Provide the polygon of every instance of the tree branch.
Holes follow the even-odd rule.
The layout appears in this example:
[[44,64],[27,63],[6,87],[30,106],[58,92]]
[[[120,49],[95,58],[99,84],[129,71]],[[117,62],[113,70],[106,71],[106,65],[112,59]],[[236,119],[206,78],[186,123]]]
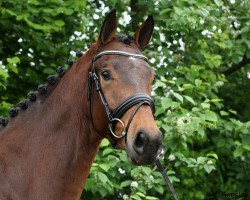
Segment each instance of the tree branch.
[[250,64],[250,59],[248,58],[247,58],[246,54],[245,54],[242,60],[240,60],[242,61],[238,63],[231,66],[231,67],[227,69],[223,72],[225,76],[231,75],[233,73],[243,67],[247,65],[248,64]]

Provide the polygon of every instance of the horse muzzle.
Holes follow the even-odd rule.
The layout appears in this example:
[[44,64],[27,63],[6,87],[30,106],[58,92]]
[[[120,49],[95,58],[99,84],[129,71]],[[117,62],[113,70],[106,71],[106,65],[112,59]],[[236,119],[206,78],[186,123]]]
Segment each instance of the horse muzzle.
[[138,165],[151,164],[155,162],[155,161],[162,149],[162,134],[159,132],[152,137],[151,134],[148,133],[144,130],[139,130],[137,133],[135,138],[131,145],[127,145],[126,149],[129,159],[133,164]]

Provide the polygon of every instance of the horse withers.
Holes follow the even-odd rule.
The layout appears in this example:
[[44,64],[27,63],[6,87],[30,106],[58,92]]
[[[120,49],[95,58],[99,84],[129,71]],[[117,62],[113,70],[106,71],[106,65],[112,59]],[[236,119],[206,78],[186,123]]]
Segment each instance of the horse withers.
[[38,86],[38,91],[29,93],[28,99],[10,111],[9,123],[5,120],[1,119],[2,128],[0,134],[0,199],[28,200],[32,199],[79,199],[90,169],[102,139],[107,137],[113,146],[125,150],[130,161],[136,165],[150,164],[154,162],[161,150],[162,144],[162,135],[155,123],[153,112],[154,104],[150,96],[154,77],[154,71],[147,62],[147,58],[140,53],[148,43],[152,34],[154,21],[151,16],[139,27],[134,36],[115,36],[117,21],[115,9],[106,16],[98,39],[84,55],[78,54],[79,58],[69,69],[57,68],[58,75],[48,76],[48,84]]

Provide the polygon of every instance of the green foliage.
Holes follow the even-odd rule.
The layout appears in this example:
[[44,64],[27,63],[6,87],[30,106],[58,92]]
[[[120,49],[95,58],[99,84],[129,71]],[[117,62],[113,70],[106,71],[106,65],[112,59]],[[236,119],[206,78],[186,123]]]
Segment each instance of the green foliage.
[[11,105],[15,104],[30,90],[34,90],[35,87],[44,80],[46,75],[51,73],[57,65],[63,65],[69,56],[69,52],[73,49],[81,48],[88,44],[77,43],[77,40],[72,41],[71,37],[75,35],[75,31],[83,30],[84,20],[79,20],[84,17],[84,10],[87,2],[83,1],[69,0],[65,1],[57,0],[48,0],[44,1],[30,0],[29,1],[23,0],[18,1],[6,0],[0,0],[0,32],[1,36],[0,41],[0,53],[1,57],[0,70],[0,103],[0,112],[6,114],[8,109]]
[[[156,106],[157,123],[164,134],[164,155],[162,161],[168,169],[168,173],[181,199],[215,199],[216,192],[247,192],[249,196],[250,174],[250,95],[249,91],[250,83],[249,75],[250,71],[249,61],[250,57],[250,5],[248,1],[229,1],[181,0],[175,1],[157,0],[138,0],[136,6],[129,1],[121,1],[117,0],[107,1],[80,1],[73,0],[17,1],[5,0],[0,2],[0,35],[0,103],[0,114],[7,114],[7,109],[24,97],[26,92],[32,89],[44,80],[45,76],[53,72],[55,67],[64,63],[68,59],[70,50],[86,49],[87,44],[94,41],[98,35],[104,12],[115,7],[120,18],[119,32],[131,33],[132,21],[138,23],[146,15],[153,14],[155,21],[155,29],[151,43],[144,53],[150,58],[151,66],[155,67],[157,79],[153,87]],[[91,170],[82,199],[133,199],[137,200],[146,199],[172,199],[171,195],[161,175],[154,166],[135,167],[129,164],[124,152],[111,149],[106,140],[104,140]],[[223,73],[235,66],[241,66],[232,74]],[[123,16],[131,16],[132,20],[127,24]],[[133,13],[135,7],[139,13]]]

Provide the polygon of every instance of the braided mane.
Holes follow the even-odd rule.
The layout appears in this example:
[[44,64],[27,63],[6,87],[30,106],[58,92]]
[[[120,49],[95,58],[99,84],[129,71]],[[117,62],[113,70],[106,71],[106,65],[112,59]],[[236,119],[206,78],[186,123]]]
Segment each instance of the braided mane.
[[[56,72],[58,74],[50,75],[47,78],[47,83],[42,84],[38,85],[37,90],[35,91],[29,92],[27,95],[27,99],[25,99],[21,101],[16,105],[9,109],[9,116],[6,118],[0,116],[0,131],[5,127],[6,127],[11,120],[12,119],[16,117],[21,112],[27,110],[29,106],[33,103],[37,101],[44,101],[53,91],[56,87],[59,82],[64,75],[70,68],[74,63],[75,62],[69,59],[67,62],[68,67],[66,68],[65,68],[61,66],[57,67]],[[77,57],[79,58],[84,54],[80,51],[79,51],[75,53]]]

